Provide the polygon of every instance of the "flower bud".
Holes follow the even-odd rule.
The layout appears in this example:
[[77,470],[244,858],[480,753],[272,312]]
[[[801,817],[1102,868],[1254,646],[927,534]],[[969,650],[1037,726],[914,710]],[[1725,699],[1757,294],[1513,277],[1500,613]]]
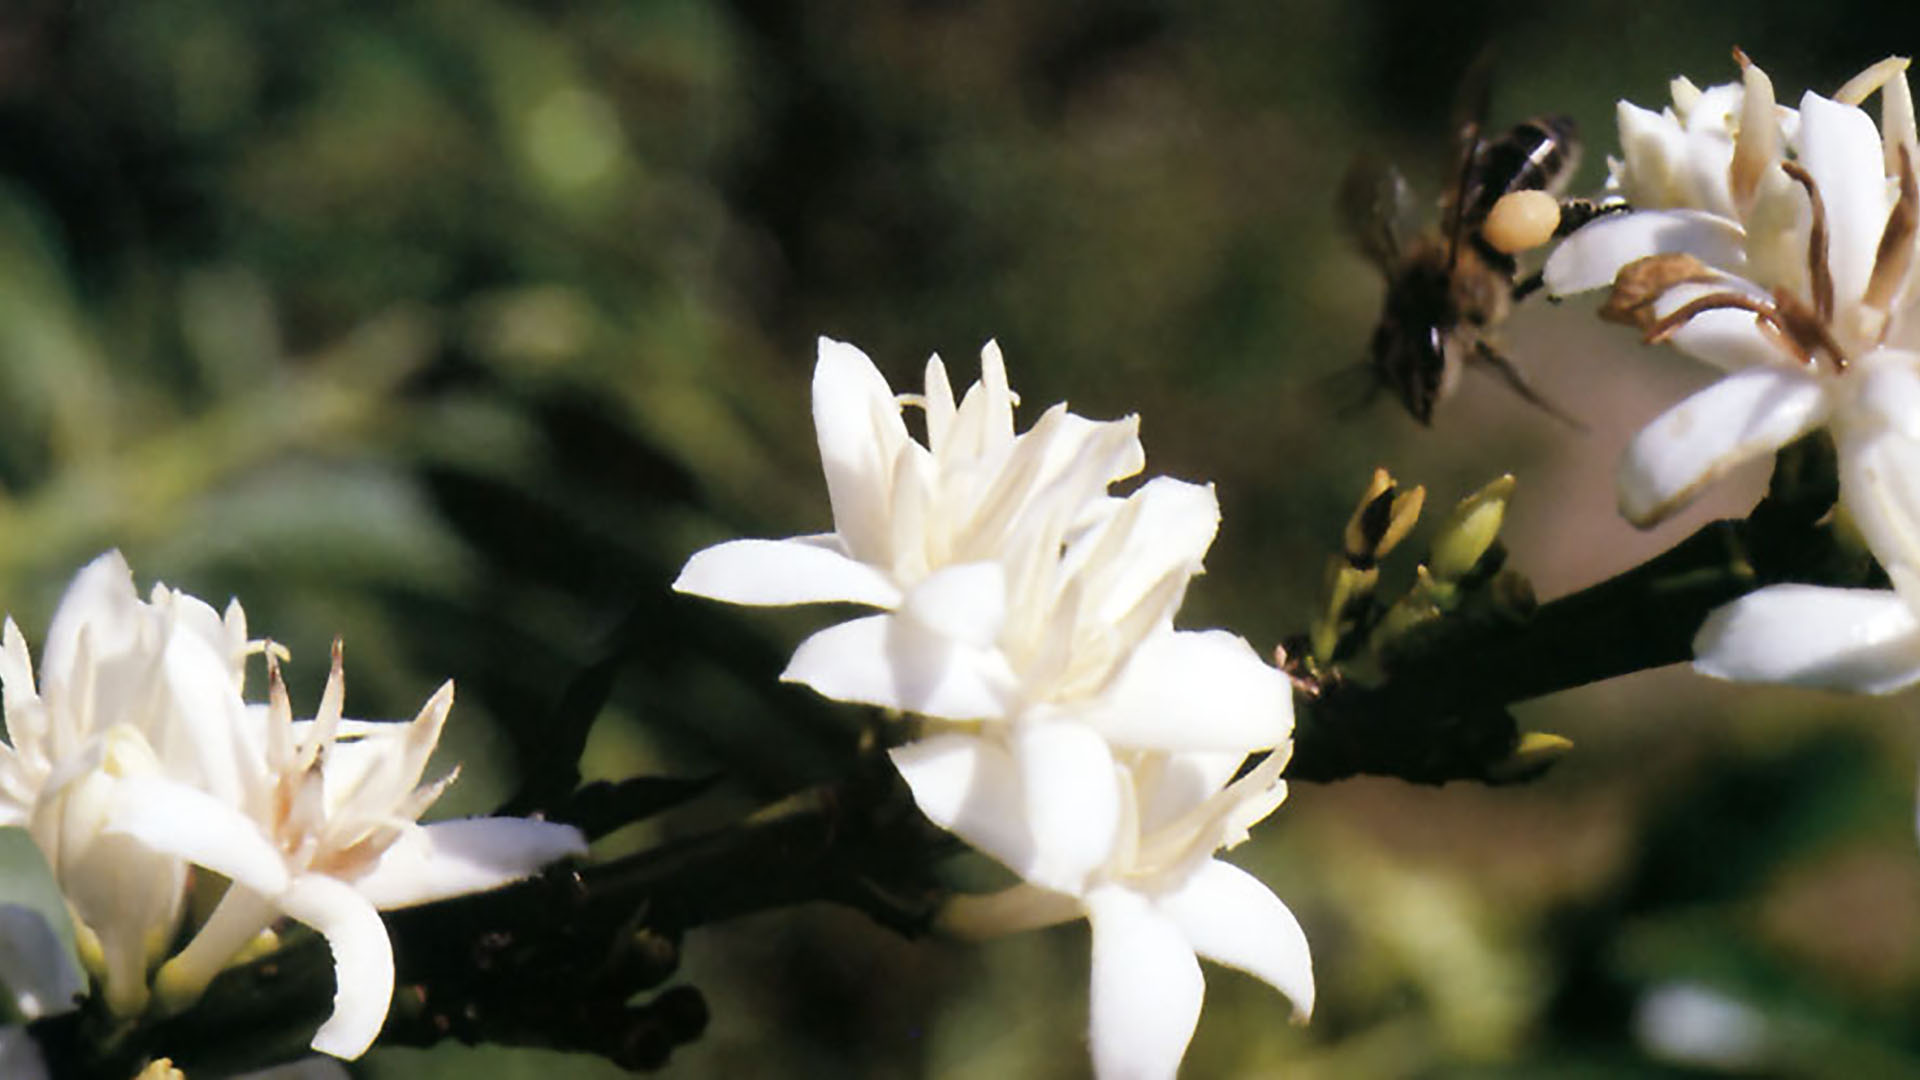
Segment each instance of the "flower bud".
[[1505,510],[1516,485],[1514,476],[1507,473],[1461,501],[1443,522],[1434,540],[1428,565],[1434,578],[1441,582],[1456,583],[1466,578],[1496,541],[1504,520]]

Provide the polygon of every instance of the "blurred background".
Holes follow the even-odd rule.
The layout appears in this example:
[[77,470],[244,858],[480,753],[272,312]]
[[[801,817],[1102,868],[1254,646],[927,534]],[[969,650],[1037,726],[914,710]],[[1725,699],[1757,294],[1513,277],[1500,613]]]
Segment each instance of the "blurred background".
[[[1263,648],[1304,626],[1340,525],[1376,463],[1447,505],[1503,471],[1520,477],[1507,543],[1546,599],[1612,575],[1755,498],[1763,473],[1737,479],[1686,518],[1643,536],[1613,515],[1612,464],[1635,429],[1707,374],[1600,328],[1586,304],[1532,305],[1506,329],[1508,354],[1590,429],[1577,434],[1473,372],[1425,431],[1387,401],[1350,408],[1382,286],[1335,227],[1333,191],[1355,152],[1391,157],[1429,201],[1451,176],[1450,113],[1464,69],[1494,45],[1492,125],[1564,111],[1589,135],[1579,190],[1601,183],[1616,97],[1659,107],[1672,74],[1728,82],[1739,43],[1792,101],[1915,41],[1920,12],[1860,2],[1751,4],[1737,21],[1709,10],[1604,4],[823,2],[108,3],[20,0],[0,8],[0,599],[35,645],[71,572],[104,548],[124,548],[141,579],[244,600],[254,629],[289,644],[296,702],[318,697],[330,638],[346,637],[350,713],[406,717],[447,676],[461,692],[442,758],[465,768],[442,813],[482,812],[508,794],[562,688],[623,624],[633,647],[583,764],[588,776],[728,774],[722,791],[608,850],[715,823],[844,769],[859,719],[773,679],[818,612],[747,612],[675,598],[666,586],[688,552],[725,537],[818,531],[829,523],[806,400],[816,334],[857,342],[904,388],[934,350],[968,383],[982,342],[998,338],[1031,418],[1059,399],[1096,418],[1142,412],[1150,470],[1217,483],[1226,521],[1182,621],[1232,627]],[[1236,856],[1293,906],[1312,937],[1322,998],[1311,1027],[1290,1027],[1282,998],[1255,980],[1213,968],[1188,1076],[1920,1074],[1920,877],[1910,704],[1729,688],[1671,669],[1524,705],[1522,725],[1569,734],[1579,750],[1541,782],[1518,788],[1304,785]],[[821,907],[746,919],[690,938],[681,977],[707,992],[713,1025],[670,1066],[687,1076],[1072,1076],[1085,1072],[1085,926],[978,947],[902,940],[848,911]],[[363,1077],[619,1075],[591,1058],[455,1047],[377,1052],[353,1067]]]

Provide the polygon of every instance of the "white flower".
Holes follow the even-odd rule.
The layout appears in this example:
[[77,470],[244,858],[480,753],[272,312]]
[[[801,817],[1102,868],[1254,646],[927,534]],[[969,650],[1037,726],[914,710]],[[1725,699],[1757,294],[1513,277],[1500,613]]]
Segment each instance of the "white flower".
[[1106,495],[1107,486],[1141,467],[1135,420],[1092,423],[1055,406],[1026,434],[1013,434],[1012,402],[997,348],[983,350],[983,377],[956,409],[938,358],[930,363],[925,399],[929,440],[924,448],[907,435],[898,402],[864,354],[824,340],[814,383],[815,416],[838,531],[830,536],[726,543],[694,555],[675,588],[744,604],[852,600],[887,610],[819,631],[798,648],[785,675],[835,699],[869,703],[967,725],[1006,725],[1005,745],[1023,764],[1021,827],[1033,855],[1019,868],[1029,879],[1072,891],[1108,853],[1120,818],[1112,747],[1245,753],[1281,744],[1292,732],[1291,690],[1287,680],[1232,633],[1174,631],[1171,620],[1217,529],[1218,507],[1211,488],[1158,477],[1123,499]]
[[1244,760],[1237,754],[1135,752],[1110,766],[1119,780],[1121,825],[1099,866],[1076,888],[1062,891],[1035,884],[1026,873],[1022,799],[1024,763],[993,735],[952,734],[927,739],[895,752],[895,760],[927,816],[1029,877],[1029,882],[993,895],[956,898],[941,916],[943,928],[972,937],[1023,930],[1086,916],[1092,927],[1091,1045],[1097,1073],[1103,1077],[1173,1077],[1197,1022],[1205,991],[1196,956],[1244,970],[1286,993],[1302,1021],[1312,1012],[1314,985],[1306,937],[1287,907],[1253,876],[1213,856],[1218,849],[1235,845],[1285,798],[1286,786],[1279,778],[1290,747],[1282,746],[1237,781],[1231,778]]
[[[1088,422],[1055,405],[1027,433],[1015,434],[1012,396],[997,347],[982,350],[982,378],[957,406],[938,357],[929,363],[925,397],[897,400],[868,359],[853,348],[823,339],[814,382],[814,412],[837,532],[829,535],[726,543],[694,555],[674,587],[718,599],[761,605],[846,600],[883,610],[817,632],[798,648],[784,676],[836,699],[874,704],[924,717],[919,737],[891,753],[925,815],[1017,872],[1026,883],[999,896],[955,903],[950,924],[1003,930],[1088,915],[1094,927],[1093,1049],[1102,1075],[1172,1075],[1192,1033],[1202,994],[1196,954],[1245,968],[1286,991],[1305,1013],[1313,991],[1304,938],[1288,910],[1253,878],[1211,856],[1279,803],[1293,720],[1290,682],[1233,633],[1174,630],[1173,617],[1215,534],[1220,516],[1212,488],[1156,477],[1122,499],[1107,489],[1143,466],[1136,421]],[[902,404],[920,404],[927,412],[927,444],[912,440],[901,418]],[[1249,752],[1274,748],[1265,763],[1237,783],[1227,783]]]
[[[245,657],[265,647],[248,641],[243,610],[234,602],[223,618],[190,596],[157,586],[150,604],[138,601],[125,560],[110,552],[81,571],[53,619],[38,691],[24,638],[9,619],[0,661],[11,747],[0,746],[0,823],[25,824],[42,850],[73,914],[80,953],[115,1013],[133,1017],[147,1008],[150,981],[164,1011],[185,1008],[226,963],[285,915],[313,927],[328,940],[336,965],[335,1012],[314,1037],[314,1048],[341,1057],[358,1056],[377,1035],[390,1003],[394,975],[390,945],[377,911],[491,888],[528,875],[545,863],[584,851],[583,838],[569,826],[517,819],[474,819],[421,826],[414,821],[451,778],[416,787],[452,703],[451,685],[441,688],[411,725],[342,720],[343,681],[338,655],[316,720],[295,723],[270,652],[271,702],[249,707],[241,697]],[[181,954],[165,959],[180,924],[190,863],[223,874],[232,884]]]
[[362,1054],[378,1035],[391,1001],[394,973],[390,944],[378,912],[495,888],[525,877],[552,861],[585,853],[584,838],[570,826],[518,818],[473,818],[419,825],[415,821],[453,780],[455,773],[423,786],[419,781],[453,703],[452,683],[444,684],[409,724],[343,719],[344,678],[338,644],[316,718],[297,722],[270,654],[270,703],[250,717],[260,728],[265,752],[257,764],[261,802],[235,804],[163,776],[144,776],[125,783],[108,831],[222,874],[233,883],[188,945],[158,969],[153,986],[164,1007],[179,1008],[191,1003],[219,971],[282,915],[307,924],[325,936],[336,963],[334,1013],[314,1035],[312,1048],[349,1060]]
[[230,799],[239,797],[247,751],[236,740],[245,733],[237,682],[247,648],[244,617],[235,606],[224,619],[196,599],[158,586],[148,604],[139,600],[124,560],[110,552],[81,571],[62,600],[50,627],[38,689],[25,640],[9,618],[0,647],[0,678],[11,745],[0,745],[0,825],[25,825],[44,854],[70,908],[81,957],[115,1014],[136,1016],[147,1005],[147,976],[172,939],[181,917],[188,868],[180,860],[104,831],[118,786],[131,777],[170,773]]
[[[1905,602],[1891,594],[1785,586],[1760,590],[1715,613],[1694,643],[1701,670],[1730,677],[1885,692],[1920,678],[1920,486],[1920,296],[1912,286],[1920,205],[1914,114],[1903,59],[1873,66],[1831,99],[1808,92],[1794,117],[1772,107],[1770,82],[1748,64],[1732,152],[1691,147],[1699,173],[1725,167],[1729,208],[1713,184],[1695,185],[1700,206],[1642,212],[1596,223],[1569,239],[1548,263],[1548,287],[1563,293],[1613,281],[1615,314],[1638,321],[1650,340],[1664,340],[1732,373],[1669,410],[1634,438],[1619,473],[1621,512],[1643,527],[1662,520],[1727,470],[1825,426],[1838,448],[1841,499]],[[1883,99],[1881,129],[1855,104],[1877,88]]]

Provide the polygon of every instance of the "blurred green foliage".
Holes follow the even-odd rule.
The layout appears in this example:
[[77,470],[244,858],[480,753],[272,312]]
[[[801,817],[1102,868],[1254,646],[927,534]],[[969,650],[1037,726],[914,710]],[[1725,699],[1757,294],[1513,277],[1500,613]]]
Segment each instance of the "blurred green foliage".
[[[1730,79],[1729,45],[1741,44],[1785,87],[1832,85],[1914,33],[1917,15],[1859,3],[1750,5],[1741,13],[1594,4],[1076,3],[424,0],[399,4],[19,1],[0,13],[0,596],[34,642],[70,573],[102,548],[123,547],[142,578],[246,600],[254,627],[290,645],[296,698],[317,696],[329,639],[345,636],[353,712],[405,716],[446,676],[462,695],[444,753],[466,767],[445,812],[482,811],[508,795],[565,683],[624,625],[627,662],[582,766],[590,777],[728,771],[727,789],[664,830],[695,828],[841,769],[855,719],[774,680],[808,613],[746,614],[674,598],[665,587],[688,551],[723,537],[816,531],[827,523],[805,404],[814,334],[856,341],[902,386],[936,348],[968,379],[977,345],[997,335],[1030,407],[1070,397],[1089,416],[1141,411],[1154,470],[1218,482],[1227,522],[1187,618],[1269,643],[1301,628],[1348,507],[1376,462],[1449,502],[1505,470],[1519,474],[1517,565],[1559,562],[1564,587],[1624,569],[1604,463],[1654,405],[1563,388],[1667,380],[1646,357],[1599,357],[1578,311],[1534,323],[1517,355],[1597,430],[1584,440],[1472,380],[1430,433],[1385,406],[1348,416],[1328,380],[1359,363],[1379,288],[1329,219],[1339,171],[1363,147],[1396,157],[1428,196],[1446,175],[1452,89],[1473,55],[1497,45],[1496,123],[1551,109],[1576,115],[1594,144],[1582,185],[1597,184],[1615,97],[1658,103],[1669,75]],[[1715,1067],[1657,1060],[1635,1023],[1656,988],[1697,984],[1761,1016],[1765,1054],[1726,1071],[1920,1073],[1920,873],[1911,833],[1913,736],[1858,702],[1729,690],[1681,675],[1569,695],[1527,719],[1577,736],[1576,759],[1529,789],[1424,791],[1378,781],[1306,789],[1239,855],[1300,912],[1315,945],[1323,1004],[1304,1030],[1264,985],[1215,969],[1189,1075],[1655,1076]],[[760,916],[692,938],[684,972],[714,1003],[709,1035],[675,1057],[686,1075],[1071,1075],[1084,1067],[1085,929],[975,947],[901,940],[841,910]],[[608,1066],[525,1051],[376,1052],[361,1076],[613,1074]]]

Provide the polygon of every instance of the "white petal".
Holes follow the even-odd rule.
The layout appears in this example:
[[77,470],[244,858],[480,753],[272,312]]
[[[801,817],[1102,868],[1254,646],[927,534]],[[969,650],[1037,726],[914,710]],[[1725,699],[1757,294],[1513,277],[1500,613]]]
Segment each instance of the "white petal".
[[1212,487],[1157,476],[1127,498],[1116,512],[1068,549],[1063,558],[1063,566],[1072,572],[1084,567],[1091,591],[1104,598],[1098,614],[1107,619],[1120,620],[1170,572],[1196,573],[1216,534],[1220,519],[1217,497]]
[[887,541],[889,479],[899,452],[910,439],[891,388],[868,357],[856,347],[822,337],[813,382],[813,417],[837,532],[856,561],[879,564],[890,563]]
[[1817,377],[1783,370],[1754,368],[1732,374],[1680,402],[1643,429],[1628,447],[1618,470],[1620,512],[1637,526],[1650,527],[1691,500],[1703,486],[1746,461],[1777,449],[1820,424],[1829,412],[1826,391]]
[[[1776,338],[1763,331],[1753,312],[1734,308],[1712,308],[1699,312],[1667,333],[1666,342],[1681,352],[1730,372],[1756,367],[1789,367],[1800,362]],[[1653,305],[1653,314],[1662,319],[1693,301],[1712,294],[1740,293],[1770,305],[1772,297],[1748,281],[1730,278],[1710,283],[1690,283],[1674,286],[1663,293]]]
[[141,604],[133,584],[131,569],[116,549],[99,556],[80,571],[64,593],[50,625],[42,656],[43,679],[48,683],[69,681],[75,673],[71,670],[82,626],[90,629],[96,656],[122,651],[138,630]]
[[1737,222],[1699,210],[1657,210],[1615,214],[1592,222],[1563,241],[1550,256],[1542,273],[1550,295],[1563,296],[1611,285],[1620,268],[1635,260],[1655,254],[1691,253],[1710,266],[1738,275],[1744,268],[1744,233]]
[[930,820],[1011,868],[1033,861],[1034,844],[1024,810],[1018,769],[1010,751],[995,740],[957,733],[943,733],[890,750],[890,758],[908,786],[921,812]]
[[1026,880],[1046,888],[1077,894],[1085,888],[1087,877],[1111,858],[1120,826],[1122,793],[1111,749],[1103,738],[1086,726],[1074,723],[1041,722],[1022,724],[1012,733],[1012,747],[1021,778],[1021,788],[1034,846],[1033,858],[1025,864],[1007,864]]
[[1861,380],[1856,397],[1862,416],[1884,425],[1906,440],[1920,443],[1920,355],[1882,348],[1871,353],[1856,364],[1855,377]]
[[948,719],[1004,718],[1012,710],[1015,678],[998,650],[978,648],[935,633],[915,621],[884,614],[853,620],[818,632],[801,643],[781,677],[783,681],[801,683],[834,700],[866,703]]
[[1296,1020],[1305,1021],[1311,1014],[1316,993],[1307,938],[1290,910],[1261,881],[1237,867],[1217,859],[1206,862],[1179,889],[1154,897],[1153,904],[1179,926],[1199,956],[1250,973],[1280,990],[1294,1003]]
[[1117,745],[1146,749],[1244,752],[1277,746],[1289,737],[1293,726],[1292,689],[1285,675],[1261,659],[1244,639],[1225,631],[1165,631],[1143,641],[1111,687],[1079,716]]
[[1760,589],[1712,611],[1693,641],[1696,671],[1740,682],[1779,683],[1813,688],[1882,694],[1894,692],[1920,679],[1920,623],[1897,594],[1889,590],[1840,589],[1788,583]]
[[1920,393],[1920,382],[1905,364],[1880,364],[1867,371],[1856,401],[1859,406],[1838,415],[1834,430],[1838,450],[1841,499],[1875,556],[1894,578],[1895,588],[1907,593],[1909,602],[1920,601],[1920,592],[1909,592],[1902,578],[1920,571],[1920,443],[1911,432],[1916,420],[1903,413]]
[[899,602],[900,590],[884,572],[804,537],[775,541],[749,539],[726,542],[694,553],[672,586],[676,591],[739,604],[780,605],[828,602],[849,602],[889,608]]
[[1205,986],[1194,952],[1179,928],[1137,894],[1117,885],[1094,889],[1086,898],[1092,931],[1092,972],[1090,996],[1090,1040],[1096,1075],[1104,1080],[1174,1077],[1199,1018]]
[[1622,174],[1622,191],[1632,205],[1649,210],[1685,205],[1684,193],[1679,181],[1679,171],[1685,158],[1685,136],[1674,116],[1644,109],[1622,100],[1616,107],[1616,123],[1625,164]]
[[235,808],[193,788],[158,777],[136,777],[119,782],[106,832],[129,836],[150,849],[211,869],[264,895],[273,896],[287,887],[288,874],[284,857],[250,818]]
[[955,894],[942,906],[935,924],[939,931],[962,939],[979,940],[1041,928],[1081,918],[1085,913],[1077,897],[1023,883],[991,894]]
[[13,1080],[51,1080],[51,1074],[34,1038],[24,1024],[0,1025],[0,1075]]
[[226,662],[205,639],[193,634],[176,632],[170,635],[162,660],[166,686],[174,698],[169,729],[154,734],[155,748],[176,776],[182,766],[190,767],[201,787],[217,799],[235,806],[243,801],[243,776],[257,782],[264,772],[264,747],[254,726],[246,722],[245,707]]
[[900,612],[939,636],[980,649],[991,649],[1004,624],[1007,611],[1007,588],[1005,571],[999,563],[981,562],[948,567],[934,573],[909,590],[902,602]]
[[444,821],[406,830],[370,872],[353,880],[351,885],[379,909],[389,910],[492,889],[528,877],[551,862],[585,854],[587,845],[579,830],[564,824],[510,817],[491,817]]
[[1883,230],[1892,207],[1885,178],[1884,154],[1877,126],[1865,112],[1809,92],[1804,95],[1800,107],[1800,161],[1819,188],[1828,220],[1829,258],[1838,310],[1847,310],[1859,302],[1869,278]]
[[71,1011],[85,988],[66,948],[46,916],[35,909],[16,903],[0,903],[0,991],[10,995],[11,1014],[29,1020]]
[[334,1013],[317,1030],[310,1044],[313,1049],[350,1061],[364,1054],[378,1036],[390,1006],[394,982],[393,956],[386,928],[372,904],[347,885],[324,875],[309,874],[296,878],[277,900],[285,914],[317,930],[326,940],[335,962]]

